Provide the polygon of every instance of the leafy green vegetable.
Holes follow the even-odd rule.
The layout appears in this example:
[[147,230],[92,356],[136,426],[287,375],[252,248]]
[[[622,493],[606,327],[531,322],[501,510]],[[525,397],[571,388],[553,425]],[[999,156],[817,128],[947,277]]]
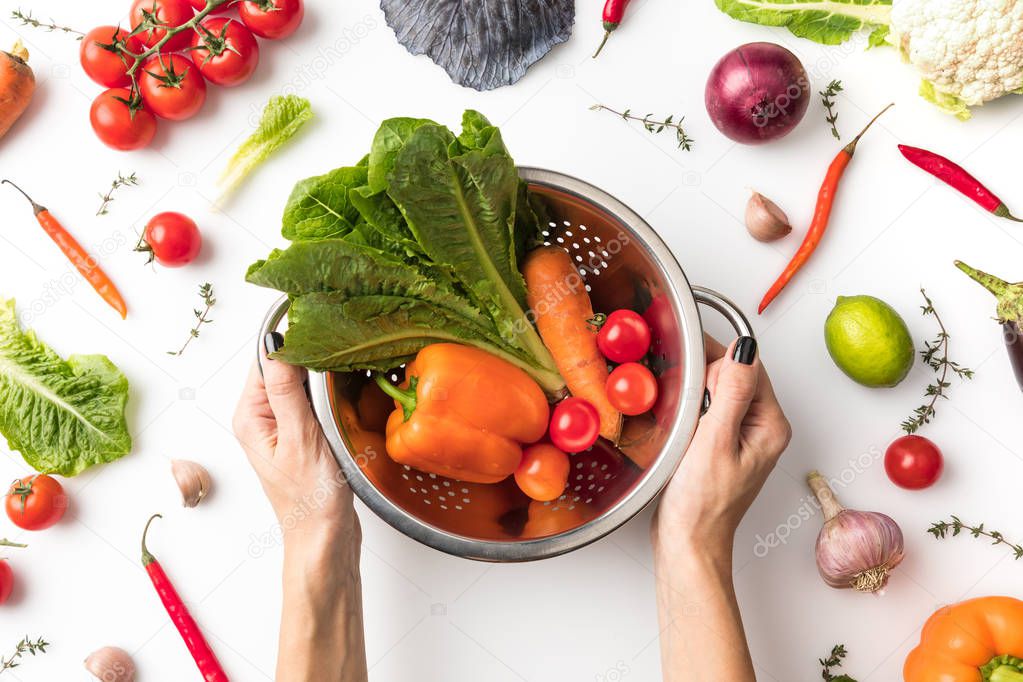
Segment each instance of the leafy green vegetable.
[[238,149],[229,161],[218,182],[223,191],[217,203],[222,203],[253,170],[281,146],[293,137],[304,124],[312,118],[312,108],[307,99],[293,95],[272,97],[265,107],[258,127]]
[[844,42],[864,27],[875,27],[886,26],[889,22],[892,0],[715,0],[719,9],[738,20],[770,26],[785,26],[795,35],[824,44],[835,45]]
[[20,451],[27,463],[39,472],[73,476],[93,465],[113,461],[129,453],[132,442],[126,426],[125,407],[128,396],[128,383],[125,377],[104,355],[73,355],[64,360],[36,337],[34,332],[21,329],[16,317],[14,300],[0,300],[0,431],[12,449]]
[[919,95],[926,100],[934,104],[943,110],[955,116],[960,120],[964,121],[971,118],[971,113],[968,106],[959,98],[953,95],[939,91],[935,88],[934,84],[925,79],[921,81],[919,89]]
[[285,210],[282,232],[293,242],[289,249],[277,250],[248,269],[247,281],[288,293],[292,300],[284,346],[277,357],[316,370],[391,369],[410,359],[426,344],[445,341],[473,345],[503,358],[527,371],[548,391],[555,394],[565,385],[550,355],[525,314],[525,284],[518,268],[518,259],[538,238],[543,207],[529,194],[496,127],[475,111],[465,112],[462,134],[457,137],[445,127],[424,119],[396,118],[384,122],[376,135],[366,165],[343,168],[298,183]]

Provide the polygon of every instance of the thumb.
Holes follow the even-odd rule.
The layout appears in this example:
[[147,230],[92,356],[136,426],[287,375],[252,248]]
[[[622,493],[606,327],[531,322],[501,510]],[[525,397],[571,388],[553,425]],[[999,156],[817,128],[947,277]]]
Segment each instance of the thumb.
[[736,340],[728,350],[721,363],[715,387],[711,395],[711,405],[704,419],[712,419],[727,438],[737,440],[740,426],[756,393],[759,373],[759,368],[755,366],[757,345],[755,338],[744,336]]
[[[282,361],[273,359],[267,356],[263,362],[263,379],[269,404],[276,420],[279,437],[285,440],[299,436],[303,433],[304,428],[313,417],[312,411],[305,388],[306,374],[305,370]],[[280,334],[271,331],[263,341],[268,353],[277,351],[281,346],[283,341]]]

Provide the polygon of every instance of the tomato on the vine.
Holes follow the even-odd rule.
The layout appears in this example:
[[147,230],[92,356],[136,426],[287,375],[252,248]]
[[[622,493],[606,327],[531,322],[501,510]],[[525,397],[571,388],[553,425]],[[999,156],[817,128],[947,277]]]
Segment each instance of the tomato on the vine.
[[570,397],[557,404],[553,409],[549,431],[550,439],[555,446],[563,451],[572,453],[586,450],[596,442],[600,428],[600,417],[595,407],[589,402],[584,399],[576,397]]
[[614,363],[623,363],[639,361],[648,353],[651,342],[651,334],[650,327],[641,315],[631,310],[621,309],[611,313],[602,324],[597,335],[597,345],[603,356]]
[[[211,12],[217,14],[228,12],[234,4],[235,0],[228,0],[220,5]],[[197,12],[204,10],[207,4],[206,0],[190,0],[191,5]]]
[[202,107],[206,98],[206,84],[195,64],[187,57],[179,54],[165,55],[154,54],[142,64],[138,84],[142,98],[149,110],[158,117],[171,120],[185,120],[195,115]]
[[128,31],[115,26],[101,26],[91,30],[82,39],[80,50],[80,63],[87,76],[95,82],[108,88],[127,87],[132,83],[127,71],[134,60],[123,55],[118,49],[119,44],[134,54],[140,54],[144,49],[137,37],[130,35]]
[[9,490],[5,502],[6,512],[11,521],[20,528],[33,531],[46,529],[57,523],[63,516],[67,507],[67,497],[60,483],[46,473],[27,477],[14,481]]
[[657,380],[649,369],[643,365],[635,362],[629,362],[616,367],[610,374],[606,383],[606,391],[608,399],[612,406],[623,414],[629,416],[639,415],[648,412],[656,402],[658,395],[658,387]]
[[249,29],[237,20],[220,17],[204,19],[200,24],[193,38],[191,56],[203,77],[213,83],[221,86],[230,87],[243,83],[254,73],[259,61],[259,48],[256,40]]
[[557,499],[562,493],[567,485],[570,468],[570,462],[567,454],[551,444],[540,443],[532,445],[524,449],[522,459],[514,474],[517,485],[530,498],[542,502]]
[[[145,47],[152,47],[167,34],[166,27],[176,28],[192,19],[195,13],[189,0],[134,0],[129,14],[130,24],[133,30],[145,23],[147,27],[138,34]],[[170,39],[160,48],[165,54],[186,49],[191,41],[191,31],[181,31]]]
[[14,579],[13,572],[7,560],[0,559],[0,604],[5,603],[10,596],[13,588]]
[[162,212],[152,217],[146,225],[142,238],[135,250],[150,253],[150,262],[154,259],[159,263],[167,267],[181,267],[193,261],[201,250],[202,239],[196,223],[190,218],[178,212]]
[[141,106],[133,112],[129,104],[131,93],[127,88],[115,88],[104,91],[93,102],[90,112],[91,125],[98,138],[109,147],[123,151],[139,149],[148,145],[155,135],[157,124],[153,114]]
[[301,23],[304,15],[304,9],[303,0],[240,0],[238,4],[239,14],[245,25],[256,35],[265,38],[274,40],[286,37],[295,32]]
[[890,444],[885,454],[885,470],[890,480],[897,486],[912,490],[924,489],[934,484],[941,476],[943,469],[943,457],[939,448],[929,439],[916,435],[907,435],[897,439]]

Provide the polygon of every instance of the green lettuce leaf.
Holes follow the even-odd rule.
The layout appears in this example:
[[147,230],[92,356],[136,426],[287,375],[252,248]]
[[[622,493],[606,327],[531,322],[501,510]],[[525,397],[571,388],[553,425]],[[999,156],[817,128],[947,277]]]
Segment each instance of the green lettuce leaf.
[[411,256],[424,256],[422,249],[409,229],[400,211],[386,193],[373,193],[370,187],[366,186],[352,191],[349,196],[349,200],[369,226],[378,233],[388,246],[385,250],[392,253]]
[[94,465],[113,461],[129,453],[133,444],[125,420],[125,408],[128,397],[128,381],[107,357],[99,355],[72,355],[65,360],[46,345],[30,330],[22,330],[15,315],[15,301],[0,299],[0,433],[6,438],[10,448],[21,452],[26,462],[39,472],[73,476]]
[[286,204],[282,221],[282,235],[291,241],[335,238],[350,234],[361,217],[350,201],[351,192],[366,183],[368,173],[365,166],[338,168],[326,174],[305,179],[296,184]]
[[969,108],[961,99],[954,95],[940,91],[936,88],[932,82],[925,79],[920,82],[919,95],[928,101],[934,104],[947,113],[952,114],[961,121],[965,121],[970,119],[972,115]]
[[223,203],[226,199],[255,168],[286,142],[291,139],[306,122],[312,118],[312,108],[307,99],[293,95],[272,97],[265,107],[258,127],[238,149],[229,161],[218,182],[222,190],[218,203]]
[[892,0],[715,0],[717,7],[733,18],[743,21],[765,25],[787,27],[794,35],[824,44],[834,45],[844,42],[864,27],[886,26],[889,22]]
[[369,173],[368,184],[371,193],[378,193],[384,191],[387,187],[387,176],[394,164],[394,159],[407,140],[420,126],[430,124],[436,125],[432,120],[404,117],[399,117],[386,120],[382,123],[374,137],[368,160]]

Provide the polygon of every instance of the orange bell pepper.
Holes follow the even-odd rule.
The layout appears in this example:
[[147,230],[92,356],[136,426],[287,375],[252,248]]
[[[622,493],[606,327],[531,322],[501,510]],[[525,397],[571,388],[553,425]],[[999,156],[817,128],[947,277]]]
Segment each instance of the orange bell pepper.
[[1008,597],[994,596],[973,599],[940,609],[929,618],[922,629],[920,644],[910,652],[904,665],[904,682],[1023,682],[1023,601]]
[[388,419],[386,427],[386,451],[395,461],[425,472],[476,483],[496,483],[515,472],[522,457],[521,445],[539,440],[547,432],[549,408],[543,389],[524,371],[502,359],[476,348],[446,343],[426,346],[406,368],[406,380],[401,387],[396,387],[379,374],[376,379],[381,388],[395,400],[396,409]]

